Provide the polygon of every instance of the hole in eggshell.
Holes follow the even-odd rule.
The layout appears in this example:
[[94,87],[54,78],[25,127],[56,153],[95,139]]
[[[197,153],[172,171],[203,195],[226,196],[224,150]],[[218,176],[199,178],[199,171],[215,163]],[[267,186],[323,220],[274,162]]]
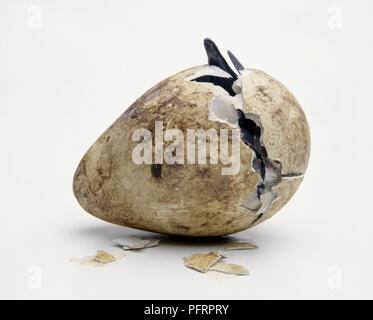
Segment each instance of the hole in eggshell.
[[[193,73],[183,78],[187,81],[194,81],[208,86],[213,94],[210,104],[209,119],[213,121],[217,121],[225,123],[241,132],[241,141],[254,152],[252,163],[252,169],[259,174],[260,178],[255,190],[251,193],[241,207],[256,212],[257,216],[253,223],[258,222],[269,209],[277,196],[271,188],[281,181],[282,164],[281,160],[269,158],[263,140],[263,128],[257,115],[243,112],[242,77],[247,71],[234,55],[228,50],[228,54],[239,75],[233,71],[219,51],[216,45],[209,39],[205,39],[205,47],[208,58],[208,65],[204,66]],[[222,88],[223,90],[214,89],[210,86]]]

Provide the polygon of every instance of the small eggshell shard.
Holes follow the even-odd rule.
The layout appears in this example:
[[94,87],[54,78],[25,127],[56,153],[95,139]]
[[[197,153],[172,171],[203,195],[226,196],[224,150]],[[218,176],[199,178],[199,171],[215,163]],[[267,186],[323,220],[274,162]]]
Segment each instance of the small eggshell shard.
[[249,250],[256,249],[259,247],[255,245],[250,243],[242,242],[237,242],[235,243],[231,243],[226,245],[226,250]]
[[79,265],[84,265],[95,264],[99,263],[95,260],[96,255],[92,255],[90,256],[85,256],[81,258],[70,258],[69,261],[72,262],[77,263]]
[[125,236],[127,237],[116,238],[118,239],[113,239],[112,242],[117,245],[122,247],[124,249],[129,250],[133,250],[145,248],[150,242],[149,240],[144,240],[138,237],[134,236]]
[[217,263],[215,264],[209,268],[209,270],[219,272],[230,274],[241,275],[249,275],[249,270],[242,266],[234,264],[226,263]]
[[236,278],[237,277],[238,277],[237,275],[220,272],[211,270],[208,270],[205,274],[211,278],[218,281],[224,281]]
[[158,245],[160,240],[158,239],[142,239],[136,236],[125,236],[127,237],[116,238],[118,239],[113,239],[112,242],[116,245],[120,246],[125,250],[136,250],[153,247]]
[[104,264],[116,261],[115,257],[112,255],[102,250],[98,250],[96,255],[95,260],[101,263],[105,263]]
[[158,239],[149,239],[148,238],[149,242],[146,246],[145,248],[149,248],[154,247],[159,245],[160,240]]
[[[187,69],[173,75],[157,84],[141,96],[102,134],[83,156],[74,175],[73,192],[82,208],[94,216],[108,222],[128,227],[166,234],[188,236],[223,236],[251,228],[267,220],[280,210],[292,197],[302,182],[308,163],[311,142],[307,119],[298,101],[284,85],[263,71],[246,68],[233,54],[228,53],[238,73],[232,70],[214,43],[209,39],[205,39],[205,47],[208,58],[208,64]],[[151,244],[145,241],[121,246],[128,249],[139,249]],[[218,141],[219,152],[215,153],[211,140]],[[223,140],[228,150],[224,156],[221,146]],[[166,155],[173,155],[174,150],[177,154],[170,162]],[[198,146],[207,146],[203,151]]]
[[78,263],[78,265],[90,265],[95,267],[99,267],[113,265],[117,264],[118,261],[122,259],[127,255],[125,254],[114,254],[112,255],[106,252],[99,250],[96,255],[88,256],[86,256],[82,258],[70,258],[70,262]]
[[191,256],[184,258],[184,263],[186,267],[197,270],[198,271],[204,273],[209,270],[209,268],[222,258],[221,254],[218,252],[209,252],[207,253],[203,253],[195,254]]

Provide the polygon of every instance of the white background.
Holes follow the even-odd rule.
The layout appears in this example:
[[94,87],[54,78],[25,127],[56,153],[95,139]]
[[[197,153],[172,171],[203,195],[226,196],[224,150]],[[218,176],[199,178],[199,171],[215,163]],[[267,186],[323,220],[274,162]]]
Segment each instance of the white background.
[[[198,298],[210,299],[299,298],[372,298],[372,269],[373,213],[371,208],[372,116],[373,69],[372,18],[373,5],[371,1],[190,1],[39,1],[21,1],[1,0],[0,5],[0,114],[1,145],[0,298],[125,298],[129,299]],[[231,261],[245,266],[251,271],[251,276],[219,281],[184,267],[182,257],[197,252],[222,248],[225,244],[218,240],[192,241],[163,237],[160,247],[130,253],[116,266],[101,268],[74,265],[68,258],[94,254],[98,248],[117,254],[122,250],[111,246],[111,239],[123,235],[145,233],[99,221],[83,211],[74,198],[71,188],[73,174],[83,154],[96,139],[132,102],[157,82],[185,68],[207,63],[202,41],[207,36],[212,38],[222,50],[231,49],[246,67],[261,69],[278,79],[290,89],[301,103],[310,123],[312,140],[310,164],[302,185],[290,203],[273,218],[261,225],[238,235],[259,245],[260,250],[233,254]]]

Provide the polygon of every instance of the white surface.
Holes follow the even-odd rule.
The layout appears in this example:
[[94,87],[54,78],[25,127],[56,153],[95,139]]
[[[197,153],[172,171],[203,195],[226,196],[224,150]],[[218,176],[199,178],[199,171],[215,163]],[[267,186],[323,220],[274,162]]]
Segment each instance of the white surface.
[[[371,42],[373,25],[371,1],[127,1],[20,1],[2,0],[0,4],[0,109],[2,151],[0,245],[1,253],[0,298],[237,298],[372,298],[372,268],[373,214],[371,206],[372,116],[373,50]],[[139,252],[131,252],[115,266],[103,268],[83,267],[69,262],[69,258],[94,254],[97,249],[122,252],[111,246],[111,239],[129,234],[144,234],[138,231],[112,225],[95,219],[81,209],[74,197],[71,188],[73,174],[80,159],[91,144],[132,102],[153,85],[168,76],[188,67],[207,63],[202,41],[205,36],[211,37],[223,51],[232,50],[246,67],[262,69],[284,83],[294,94],[303,106],[311,127],[312,149],[310,164],[303,183],[292,201],[270,221],[238,235],[260,245],[259,250],[234,252],[230,261],[247,267],[252,275],[221,282],[183,267],[182,257],[200,251],[223,248],[220,242],[184,241],[172,238],[163,239],[160,246]],[[39,8],[42,13],[41,25],[33,21]]]

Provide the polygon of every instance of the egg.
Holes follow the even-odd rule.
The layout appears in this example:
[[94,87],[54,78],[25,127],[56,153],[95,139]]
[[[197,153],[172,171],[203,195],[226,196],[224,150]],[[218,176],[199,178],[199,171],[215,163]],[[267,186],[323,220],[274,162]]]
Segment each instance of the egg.
[[288,89],[277,80],[260,70],[245,68],[232,53],[227,51],[236,72],[231,68],[212,40],[204,39],[209,64],[186,69],[160,82],[137,99],[98,139],[85,154],[79,164],[73,179],[73,191],[80,205],[93,216],[114,224],[165,234],[189,236],[218,236],[232,234],[255,226],[269,219],[285,205],[295,193],[302,181],[307,167],[310,153],[310,130],[304,113],[298,102]]

